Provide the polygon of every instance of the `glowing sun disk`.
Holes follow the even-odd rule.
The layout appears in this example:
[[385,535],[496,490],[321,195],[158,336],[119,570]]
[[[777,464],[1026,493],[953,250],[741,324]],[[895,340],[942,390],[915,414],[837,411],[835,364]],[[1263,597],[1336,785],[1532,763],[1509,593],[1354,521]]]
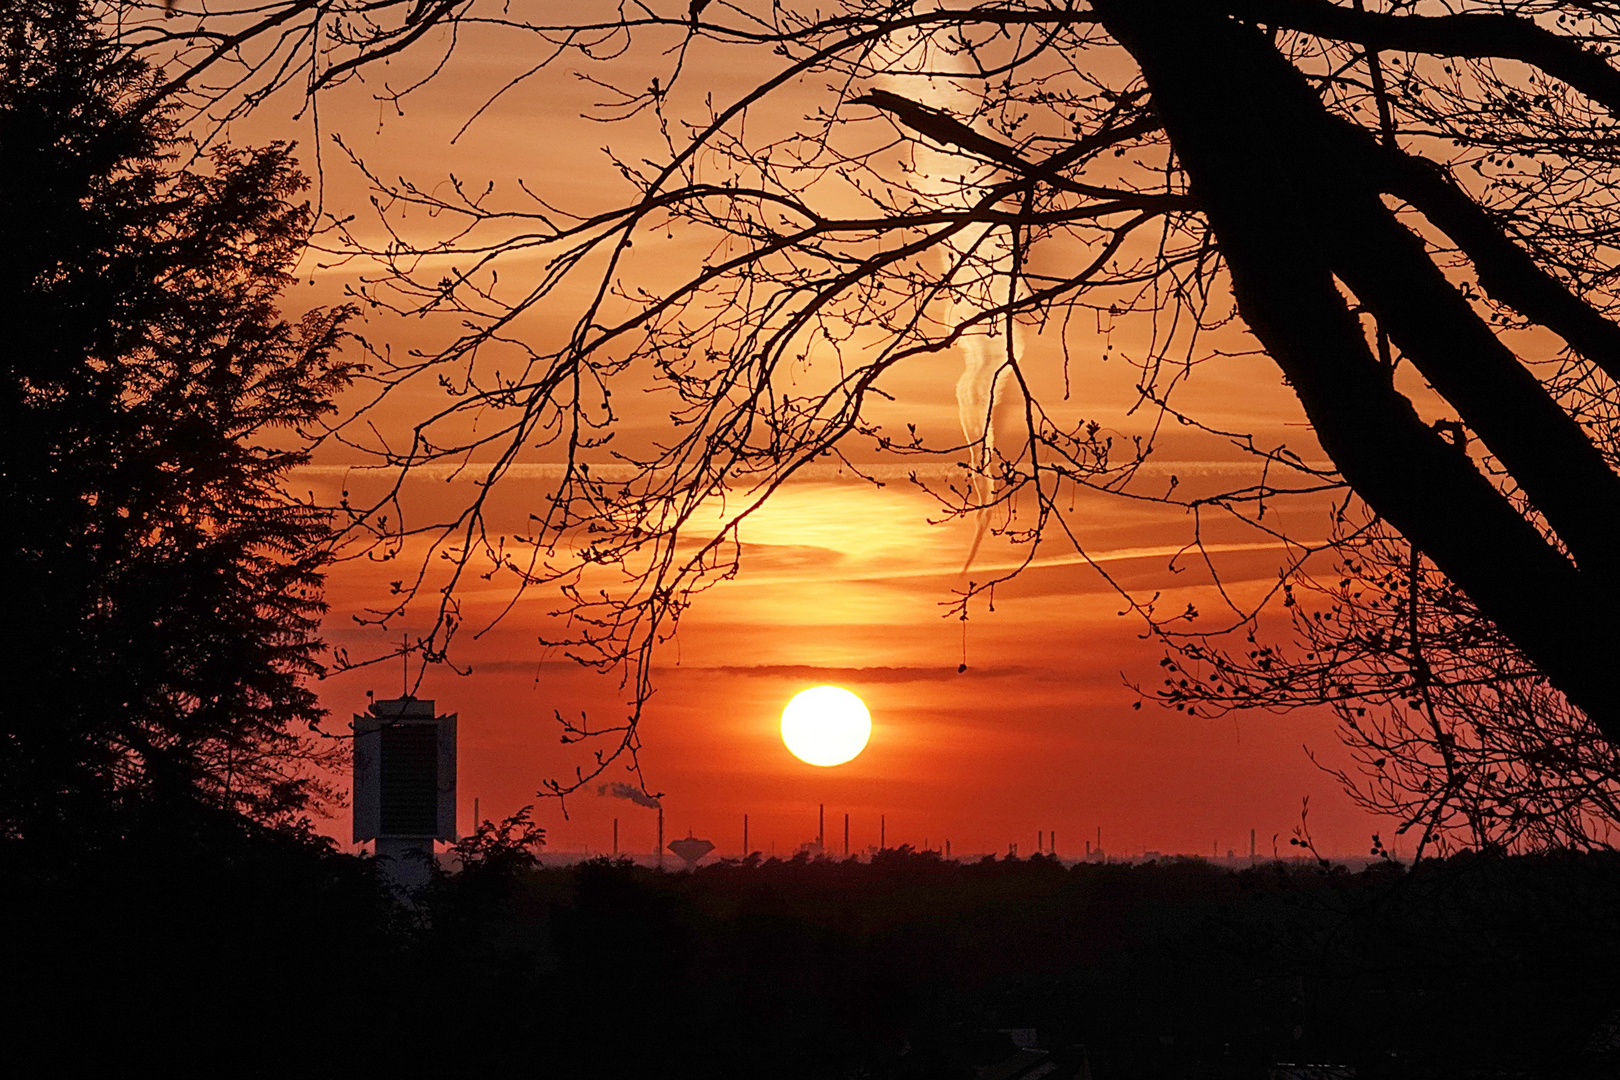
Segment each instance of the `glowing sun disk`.
[[859,696],[838,686],[822,685],[805,689],[794,696],[783,710],[781,721],[782,738],[789,751],[804,762],[819,766],[834,766],[850,761],[862,752],[869,740],[872,726],[869,712]]

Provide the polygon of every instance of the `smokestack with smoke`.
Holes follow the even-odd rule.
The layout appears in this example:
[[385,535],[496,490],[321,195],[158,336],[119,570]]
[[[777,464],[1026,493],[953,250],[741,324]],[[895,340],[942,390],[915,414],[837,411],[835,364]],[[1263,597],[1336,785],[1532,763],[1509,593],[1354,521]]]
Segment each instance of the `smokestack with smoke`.
[[639,806],[650,808],[659,808],[661,804],[658,798],[648,794],[638,787],[620,782],[613,782],[600,785],[597,789],[597,794],[630,801]]

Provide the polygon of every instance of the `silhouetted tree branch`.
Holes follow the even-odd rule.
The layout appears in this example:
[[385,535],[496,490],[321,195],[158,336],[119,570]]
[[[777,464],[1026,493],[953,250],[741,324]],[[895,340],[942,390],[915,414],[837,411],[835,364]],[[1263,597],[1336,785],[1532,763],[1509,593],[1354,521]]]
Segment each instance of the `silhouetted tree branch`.
[[1395,818],[1418,835],[1417,855],[1456,843],[1507,849],[1611,846],[1620,816],[1620,757],[1588,717],[1569,703],[1458,587],[1381,522],[1341,536],[1340,561],[1331,574],[1296,574],[1286,585],[1285,604],[1293,616],[1293,643],[1272,640],[1253,629],[1237,649],[1219,640],[1186,642],[1163,661],[1167,676],[1156,696],[1166,704],[1206,718],[1238,709],[1332,708],[1358,771],[1335,770],[1348,791],[1366,808]]
[[[452,597],[468,571],[561,591],[576,659],[630,673],[632,710],[595,761],[631,750],[652,654],[697,593],[737,571],[738,527],[786,480],[829,458],[856,472],[855,445],[884,460],[956,461],[960,480],[930,486],[948,513],[975,517],[1034,556],[1041,544],[1086,545],[1061,509],[1077,487],[1188,508],[1198,549],[1204,514],[1225,513],[1289,545],[1286,575],[1347,538],[1304,544],[1266,516],[1286,499],[1319,505],[1346,492],[1410,541],[1512,649],[1610,742],[1620,731],[1606,672],[1620,642],[1613,618],[1620,483],[1614,472],[1613,139],[1620,9],[1608,3],[1396,3],[1376,12],[1314,0],[1002,1],[959,7],[849,1],[829,10],[743,4],[508,28],[546,44],[545,63],[579,63],[604,94],[601,120],[649,123],[664,156],[612,159],[630,190],[620,204],[571,213],[536,194],[372,179],[387,243],[352,236],[338,251],[381,264],[362,292],[377,308],[454,320],[453,340],[382,371],[385,388],[436,378],[453,393],[400,447],[354,437],[400,476],[438,461],[478,471],[481,493],[452,522],[403,523],[397,495],[351,511],[352,530],[395,554],[414,536],[451,565],[426,653],[441,652],[460,617]],[[1225,354],[1237,323],[1275,360],[1332,464],[1192,416],[1174,403],[1192,370]],[[1067,406],[1045,405],[1032,344],[1044,333],[1067,365],[1081,314],[1098,327],[1142,324],[1140,432],[1125,446]],[[885,380],[904,363],[955,354],[966,357],[960,441],[879,429],[867,418]],[[1257,478],[1224,491],[1183,494],[1144,467],[1165,423],[1201,430],[1255,457]],[[516,463],[553,462],[562,479],[525,536],[490,535],[486,493]],[[775,71],[727,103],[684,97],[692,49],[773,54]],[[662,393],[671,424],[653,443],[625,444],[614,392]],[[810,78],[827,86],[803,125],[774,128],[748,116]],[[674,235],[709,252],[667,281],[644,253]],[[1200,642],[1209,629],[1126,594],[1169,643]],[[527,316],[564,301],[575,314],[569,331],[548,341],[525,329]],[[619,58],[667,48],[658,78],[616,74]],[[1568,348],[1547,354],[1517,335],[1530,327],[1553,332]],[[1225,595],[1231,627],[1252,628],[1258,608]],[[403,213],[430,210],[438,234],[403,231]],[[963,589],[958,612],[1006,578],[998,572]],[[996,435],[998,403],[1021,420],[1016,439]],[[377,619],[400,615],[418,593],[407,586]]]

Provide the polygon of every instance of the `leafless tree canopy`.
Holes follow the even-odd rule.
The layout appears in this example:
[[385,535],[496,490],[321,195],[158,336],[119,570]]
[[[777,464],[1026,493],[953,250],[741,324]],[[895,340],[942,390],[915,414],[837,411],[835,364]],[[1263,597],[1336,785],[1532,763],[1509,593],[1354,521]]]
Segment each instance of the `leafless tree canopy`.
[[[1558,775],[1558,806],[1608,814],[1610,744],[1620,733],[1612,692],[1620,487],[1615,471],[1614,114],[1620,107],[1620,5],[1599,0],[998,0],[982,3],[726,3],[583,5],[295,2],[129,19],[132,45],[175,52],[175,80],[219,118],[291,83],[318,91],[408,47],[446,58],[473,28],[524,36],[533,63],[511,73],[509,88],[561,66],[593,82],[611,133],[649,133],[662,149],[616,159],[626,193],[615,207],[568,208],[537,189],[373,177],[386,244],[356,230],[334,253],[375,261],[364,296],[382,309],[444,316],[454,339],[383,367],[381,390],[437,379],[448,397],[403,446],[352,436],[399,473],[440,461],[477,471],[481,493],[453,522],[405,522],[390,503],[350,508],[354,533],[403,553],[417,535],[455,569],[430,587],[440,621],[416,646],[440,657],[457,625],[456,582],[471,572],[564,591],[570,651],[586,663],[629,671],[639,711],[653,651],[697,592],[736,573],[737,526],[785,480],[819,460],[938,455],[964,464],[964,482],[935,491],[953,513],[978,515],[1034,555],[1041,544],[1085,545],[1060,510],[1078,487],[1176,503],[1272,529],[1266,510],[1287,499],[1338,500],[1332,547],[1374,591],[1420,599],[1370,607],[1327,583],[1302,621],[1304,655],[1268,672],[1133,599],[1197,670],[1169,696],[1197,708],[1336,701],[1369,760],[1410,762],[1396,789],[1465,783],[1438,734],[1439,781],[1401,749],[1433,735],[1431,695],[1515,776]],[[1242,432],[1206,430],[1255,455],[1256,480],[1228,491],[1183,496],[1142,473],[1162,424],[1201,425],[1177,405],[1178,389],[1196,366],[1258,343],[1296,394],[1332,467]],[[1053,365],[1093,361],[1072,348],[1104,325],[1141,327],[1139,438],[1115,439],[1050,393]],[[961,439],[943,445],[870,419],[889,374],[909,360],[954,352],[963,356]],[[485,523],[489,483],[529,461],[563,462],[560,482],[525,536],[495,536]],[[670,419],[655,442],[614,441],[626,394],[647,391]],[[691,83],[731,58],[764,76],[730,100]],[[635,713],[608,729],[598,762],[635,747]],[[1378,727],[1355,710],[1425,702]],[[1014,438],[991,423],[998,402],[1023,420]],[[536,317],[568,311],[567,333],[539,333]],[[1282,588],[1319,548],[1296,542]],[[1417,796],[1418,817],[1442,828],[1433,800]],[[1228,625],[1252,629],[1253,611],[1235,604]],[[1579,743],[1575,772],[1551,760]],[[408,583],[384,620],[415,600]],[[784,100],[802,122],[772,122]]]
[[1569,704],[1479,610],[1469,597],[1384,524],[1376,521],[1338,536],[1337,561],[1318,574],[1298,569],[1285,579],[1282,603],[1293,616],[1293,642],[1268,638],[1252,627],[1228,637],[1187,635],[1173,642],[1158,700],[1194,715],[1217,716],[1235,709],[1291,710],[1319,705],[1331,708],[1357,768],[1334,772],[1357,803],[1417,830],[1417,854],[1458,844],[1514,850],[1612,846],[1614,824],[1620,820],[1620,755],[1586,715]]

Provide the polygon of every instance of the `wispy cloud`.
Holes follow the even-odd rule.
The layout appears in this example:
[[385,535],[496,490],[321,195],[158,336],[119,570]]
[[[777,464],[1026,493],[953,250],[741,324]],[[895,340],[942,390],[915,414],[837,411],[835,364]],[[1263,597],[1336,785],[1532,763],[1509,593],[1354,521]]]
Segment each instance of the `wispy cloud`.
[[841,667],[810,665],[751,665],[747,666],[717,666],[700,668],[668,669],[660,674],[673,674],[683,670],[743,677],[800,679],[831,682],[844,681],[867,684],[920,682],[963,678],[1040,677],[1041,669],[1013,666],[969,668],[961,673],[954,667],[891,666]]

